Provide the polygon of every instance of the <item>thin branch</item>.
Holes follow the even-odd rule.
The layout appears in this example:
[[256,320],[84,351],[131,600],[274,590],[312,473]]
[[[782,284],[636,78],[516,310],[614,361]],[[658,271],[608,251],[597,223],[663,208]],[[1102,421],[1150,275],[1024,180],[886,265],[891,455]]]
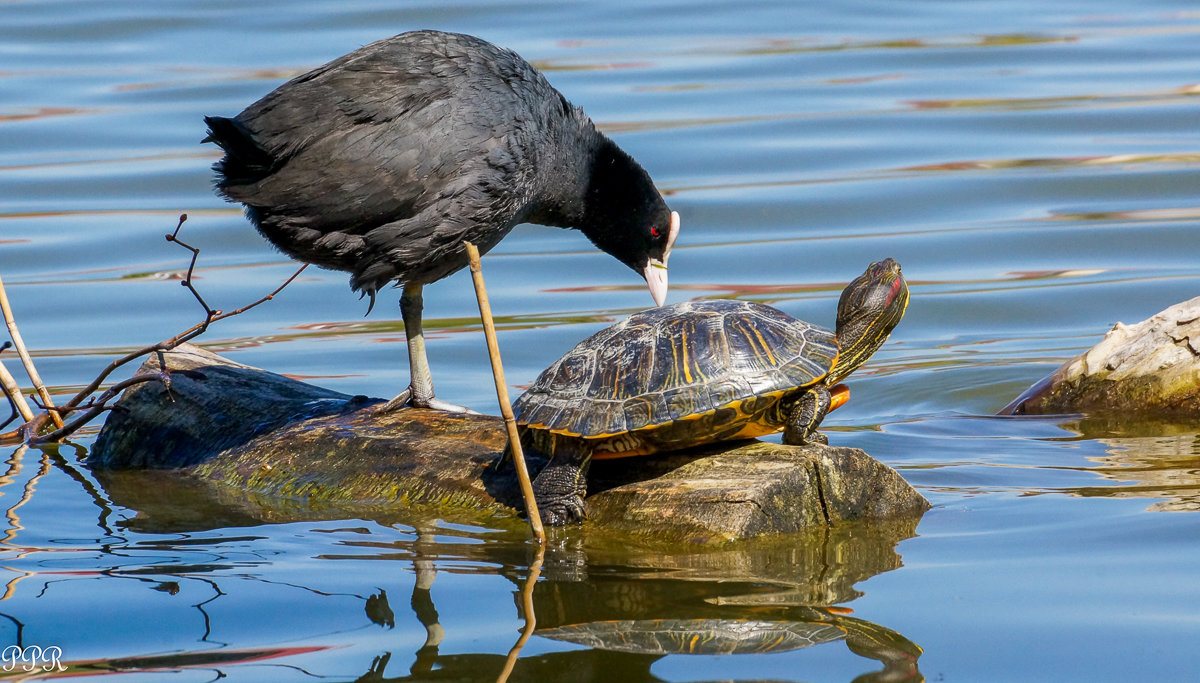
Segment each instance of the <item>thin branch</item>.
[[[11,415],[0,424],[0,430],[5,427],[18,417],[20,416],[20,412],[18,408],[16,399],[9,392],[7,383],[0,381],[0,388],[3,392],[5,397],[9,403],[11,408]],[[0,353],[12,346],[10,341],[5,341],[0,346]],[[0,363],[0,371],[3,371],[3,367]]]
[[176,227],[173,233],[165,236],[166,241],[178,244],[192,253],[191,261],[187,271],[187,275],[181,284],[189,290],[205,310],[206,317],[210,322],[213,315],[220,313],[211,309],[191,283],[192,278],[197,260],[199,255],[199,249],[191,246],[178,239],[178,235],[184,223],[187,219],[187,214],[181,214]]
[[58,412],[53,409],[54,403],[37,370],[21,336],[11,309],[2,278],[0,278],[0,309],[6,322],[10,335],[26,371],[35,389],[49,410],[50,416],[58,427],[62,427],[62,420]]
[[545,545],[546,537],[525,461],[517,426],[509,399],[489,301],[482,273],[479,251],[472,242],[463,242],[468,254],[470,267],[478,302],[479,309],[491,362],[500,410],[505,423],[513,461],[524,500],[526,511],[532,534],[538,542]]
[[113,385],[101,395],[92,399],[86,405],[69,408],[73,411],[86,411],[63,427],[53,432],[32,439],[33,444],[57,441],[73,433],[99,414],[113,407],[105,405],[127,387],[150,381],[161,381],[166,384],[166,371],[159,373],[138,375]]
[[6,395],[11,407],[11,412],[10,416],[0,423],[0,429],[2,429],[19,417],[19,413],[17,410],[15,402]]
[[[106,378],[115,370],[131,361],[151,353],[168,351],[204,333],[211,323],[240,314],[272,299],[298,276],[308,265],[304,264],[278,287],[270,293],[252,303],[230,312],[209,310],[197,294],[197,298],[205,307],[207,312],[205,320],[171,338],[135,351],[113,361],[86,387],[64,405],[69,408],[80,404],[83,400],[96,391]],[[185,282],[190,282],[190,270]]]
[[[195,338],[204,333],[212,323],[243,313],[261,304],[271,300],[303,272],[308,264],[302,265],[280,285],[268,294],[251,303],[229,312],[212,309],[192,284],[199,250],[179,240],[178,235],[188,216],[183,213],[173,233],[164,236],[167,241],[178,244],[191,252],[192,256],[182,285],[188,289],[204,310],[204,320],[170,338],[134,351],[110,362],[90,383],[56,410],[64,414],[83,411],[82,415],[67,424],[57,423],[60,428],[43,436],[37,436],[50,417],[45,413],[34,416],[23,416],[27,422],[20,430],[0,435],[0,439],[9,438],[24,434],[24,440],[43,442],[59,440],[75,432],[87,422],[108,408],[104,404],[116,397],[123,389],[138,383],[154,380],[162,381],[166,386],[170,387],[170,376],[166,369],[161,354]],[[130,362],[153,353],[159,353],[161,372],[151,375],[140,375],[114,385],[98,397],[92,396],[113,372]],[[16,395],[23,399],[18,390]]]
[[16,381],[3,364],[4,363],[0,363],[0,384],[6,396],[24,420],[30,421],[34,419],[34,415],[24,395],[20,392],[20,388]]

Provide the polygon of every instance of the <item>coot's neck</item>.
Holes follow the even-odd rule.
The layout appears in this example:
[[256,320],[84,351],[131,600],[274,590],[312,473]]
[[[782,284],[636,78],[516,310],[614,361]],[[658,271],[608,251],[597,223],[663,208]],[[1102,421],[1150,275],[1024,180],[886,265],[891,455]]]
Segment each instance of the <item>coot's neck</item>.
[[558,152],[554,157],[542,157],[539,172],[539,193],[534,197],[524,221],[556,227],[582,229],[587,222],[589,198],[594,200],[596,183],[602,179],[613,155],[624,155],[613,142],[596,130],[590,120],[584,118],[577,127],[563,132],[566,144],[548,146]]

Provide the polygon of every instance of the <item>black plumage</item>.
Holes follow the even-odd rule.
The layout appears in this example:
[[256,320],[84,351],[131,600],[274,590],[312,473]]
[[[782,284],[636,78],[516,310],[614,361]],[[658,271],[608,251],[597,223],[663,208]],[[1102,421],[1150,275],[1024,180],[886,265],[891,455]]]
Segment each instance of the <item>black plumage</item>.
[[679,225],[645,171],[548,83],[544,76],[515,53],[467,35],[417,30],[373,43],[287,82],[233,118],[207,117],[209,136],[226,154],[215,166],[219,194],[245,204],[248,217],[274,246],[298,260],[351,273],[351,287],[371,297],[390,282],[405,286],[401,304],[408,332],[413,385],[396,400],[435,406],[420,334],[421,288],[466,266],[465,239],[485,253],[521,221],[580,229],[594,244],[645,276],[658,304],[666,293],[665,265]]

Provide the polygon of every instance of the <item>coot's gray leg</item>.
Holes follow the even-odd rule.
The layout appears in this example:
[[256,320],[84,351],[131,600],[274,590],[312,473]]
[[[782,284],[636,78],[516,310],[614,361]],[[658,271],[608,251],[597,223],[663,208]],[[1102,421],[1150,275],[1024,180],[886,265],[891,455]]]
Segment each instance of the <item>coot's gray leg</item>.
[[822,384],[817,384],[811,388],[797,400],[788,417],[783,436],[783,443],[791,445],[804,445],[810,442],[827,443],[828,439],[816,431],[829,410],[831,403],[831,396],[827,387]]
[[426,354],[422,328],[422,313],[423,307],[422,284],[405,284],[400,301],[400,307],[405,326],[410,366],[410,386],[379,409],[379,412],[387,412],[406,405],[417,407],[456,412],[475,413],[468,408],[437,399],[434,394],[434,388]]

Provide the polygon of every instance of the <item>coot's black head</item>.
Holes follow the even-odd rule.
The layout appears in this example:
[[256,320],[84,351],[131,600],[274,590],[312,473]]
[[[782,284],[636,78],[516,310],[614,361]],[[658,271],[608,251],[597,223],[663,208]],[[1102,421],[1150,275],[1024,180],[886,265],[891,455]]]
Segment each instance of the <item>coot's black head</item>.
[[578,227],[597,247],[613,256],[643,276],[646,280],[656,304],[662,305],[667,293],[667,261],[679,230],[679,218],[677,213],[670,211],[645,170],[607,138],[602,138],[593,158],[583,217]]

